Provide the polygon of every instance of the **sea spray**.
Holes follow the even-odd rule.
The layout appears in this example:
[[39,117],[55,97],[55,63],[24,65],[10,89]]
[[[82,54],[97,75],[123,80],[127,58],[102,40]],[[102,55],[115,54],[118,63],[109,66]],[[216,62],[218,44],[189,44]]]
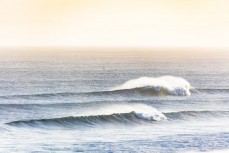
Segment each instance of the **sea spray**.
[[155,78],[151,77],[143,77],[136,79],[130,80],[119,86],[111,89],[111,91],[120,90],[132,89],[141,88],[152,88],[157,92],[164,91],[168,93],[168,94],[175,95],[187,96],[191,95],[190,90],[192,88],[189,82],[184,79],[180,77],[168,76],[164,76]]

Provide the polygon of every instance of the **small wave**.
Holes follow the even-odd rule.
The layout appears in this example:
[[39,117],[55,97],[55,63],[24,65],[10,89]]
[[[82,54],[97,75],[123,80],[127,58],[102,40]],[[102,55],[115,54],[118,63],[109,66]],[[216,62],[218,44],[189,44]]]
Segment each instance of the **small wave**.
[[66,92],[62,92],[64,93],[48,93],[32,94],[26,94],[22,95],[18,94],[19,95],[14,95],[0,96],[0,98],[5,99],[15,99],[19,98],[26,99],[41,98],[45,98],[56,97],[64,97],[78,95],[83,93]]
[[164,113],[164,114],[168,119],[169,120],[183,120],[196,119],[200,118],[199,119],[207,120],[205,119],[224,117],[229,117],[229,111],[211,111],[207,110],[205,111],[186,111],[172,112]]
[[163,93],[172,95],[176,95],[187,96],[191,95],[190,90],[192,88],[189,82],[188,82],[184,79],[179,77],[169,76],[163,76],[161,77],[154,78],[148,77],[143,77],[136,79],[130,80],[126,82],[120,86],[117,87],[112,89],[111,91],[123,90],[134,89],[153,89],[154,92]]
[[229,89],[225,89],[224,87],[224,89],[220,89],[219,87],[219,89],[213,88],[196,88],[198,89],[193,89],[192,92],[195,93],[207,93],[211,94],[218,93],[228,93],[229,91]]

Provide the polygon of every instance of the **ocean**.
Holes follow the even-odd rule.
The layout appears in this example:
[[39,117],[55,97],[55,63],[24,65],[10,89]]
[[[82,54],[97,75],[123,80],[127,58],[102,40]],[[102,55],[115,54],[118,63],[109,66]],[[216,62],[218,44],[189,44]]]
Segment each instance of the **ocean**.
[[20,153],[29,152],[33,153],[44,152],[90,152],[107,153],[126,152],[175,153],[206,152],[227,152],[229,147],[229,56],[223,53],[173,52],[113,52],[108,51],[87,53],[79,52],[66,53],[66,52],[46,54],[34,54],[30,53],[18,55],[13,54],[1,55],[0,60],[0,152]]

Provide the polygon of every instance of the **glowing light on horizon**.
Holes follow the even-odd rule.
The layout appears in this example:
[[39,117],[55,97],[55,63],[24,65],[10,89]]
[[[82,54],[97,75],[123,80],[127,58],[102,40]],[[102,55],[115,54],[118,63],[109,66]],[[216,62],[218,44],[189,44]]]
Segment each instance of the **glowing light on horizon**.
[[18,0],[10,1],[0,0],[0,46],[51,46],[94,47],[178,47],[229,47],[229,2],[226,0],[194,0],[190,1],[176,0],[141,0],[143,1],[129,0],[124,1],[118,0],[28,0]]

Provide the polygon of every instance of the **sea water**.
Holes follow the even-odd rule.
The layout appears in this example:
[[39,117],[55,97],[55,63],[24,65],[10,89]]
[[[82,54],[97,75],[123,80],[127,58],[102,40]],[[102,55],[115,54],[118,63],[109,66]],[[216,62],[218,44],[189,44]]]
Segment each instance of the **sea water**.
[[68,54],[63,53],[50,55],[33,55],[32,50],[30,55],[1,55],[0,60],[0,152],[118,152],[153,152],[157,153],[214,152],[228,152],[229,146],[229,58],[223,54],[198,54],[190,56],[190,54],[154,53],[136,53],[104,52],[87,54],[75,52]]

